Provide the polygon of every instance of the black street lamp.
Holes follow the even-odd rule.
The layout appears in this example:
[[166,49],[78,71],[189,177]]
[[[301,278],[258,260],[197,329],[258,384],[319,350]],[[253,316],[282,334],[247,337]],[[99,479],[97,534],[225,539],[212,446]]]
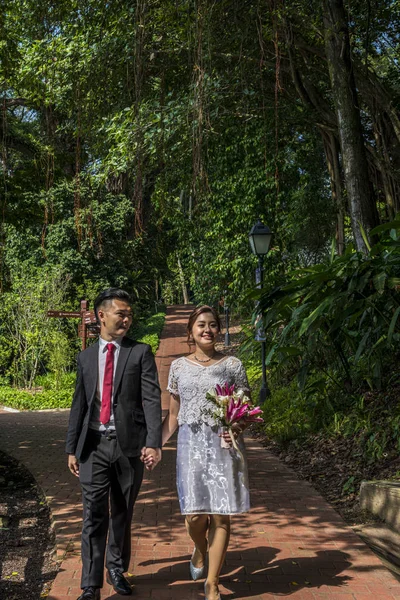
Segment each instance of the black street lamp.
[[[252,228],[249,234],[249,241],[252,252],[258,259],[258,267],[256,271],[256,283],[261,290],[263,286],[263,261],[264,257],[268,252],[272,237],[272,233],[270,229],[259,220]],[[265,363],[266,359],[266,347],[265,334],[262,327],[262,320],[259,324],[256,335],[256,339],[261,342],[262,377],[262,386],[260,392],[260,404],[263,404],[270,393],[267,383],[266,376],[266,367]]]

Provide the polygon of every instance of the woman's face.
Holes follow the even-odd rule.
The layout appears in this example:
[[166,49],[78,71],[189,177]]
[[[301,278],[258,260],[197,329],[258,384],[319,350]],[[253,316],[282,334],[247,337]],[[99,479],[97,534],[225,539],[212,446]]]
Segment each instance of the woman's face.
[[215,345],[219,331],[218,324],[211,312],[206,312],[199,315],[193,326],[192,335],[194,342],[200,349],[206,350],[211,348]]

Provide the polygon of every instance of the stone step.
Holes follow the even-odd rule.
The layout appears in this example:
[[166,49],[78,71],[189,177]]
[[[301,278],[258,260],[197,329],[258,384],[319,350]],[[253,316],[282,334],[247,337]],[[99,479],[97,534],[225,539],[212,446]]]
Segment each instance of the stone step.
[[398,533],[385,523],[381,522],[375,522],[356,526],[352,528],[361,538],[375,553],[381,560],[385,566],[389,569],[400,579],[400,538]]
[[383,521],[395,531],[400,532],[400,482],[388,481],[365,481],[361,483],[360,494],[360,508],[368,512]]
[[400,482],[386,481],[364,481],[361,485],[359,498],[360,509],[376,518],[375,522],[367,523],[353,527],[353,529],[395,575],[400,579]]

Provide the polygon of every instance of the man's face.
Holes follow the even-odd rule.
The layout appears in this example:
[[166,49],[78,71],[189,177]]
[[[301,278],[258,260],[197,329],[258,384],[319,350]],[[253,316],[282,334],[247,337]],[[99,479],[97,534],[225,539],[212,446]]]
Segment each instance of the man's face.
[[98,309],[98,314],[101,325],[100,336],[109,341],[125,335],[127,332],[132,322],[132,309],[129,303],[118,299],[112,299],[112,301],[108,303],[103,307]]

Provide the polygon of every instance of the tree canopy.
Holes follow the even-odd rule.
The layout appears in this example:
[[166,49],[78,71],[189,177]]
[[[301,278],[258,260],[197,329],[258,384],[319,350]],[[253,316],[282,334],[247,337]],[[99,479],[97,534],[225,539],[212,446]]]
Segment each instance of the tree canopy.
[[399,36],[400,4],[398,0],[361,1],[229,0],[138,0],[134,3],[93,0],[3,0],[0,25],[1,149],[1,284],[4,292],[11,288],[13,271],[56,265],[70,275],[70,298],[92,295],[105,284],[126,286],[143,305],[164,298],[170,302],[180,302],[187,287],[196,301],[214,302],[226,293],[238,310],[245,307],[254,264],[248,248],[247,234],[258,216],[276,233],[267,264],[268,281],[274,282],[291,267],[313,265],[329,252],[331,238],[335,237],[338,255],[351,243],[364,253],[371,228],[394,217],[400,206]]

